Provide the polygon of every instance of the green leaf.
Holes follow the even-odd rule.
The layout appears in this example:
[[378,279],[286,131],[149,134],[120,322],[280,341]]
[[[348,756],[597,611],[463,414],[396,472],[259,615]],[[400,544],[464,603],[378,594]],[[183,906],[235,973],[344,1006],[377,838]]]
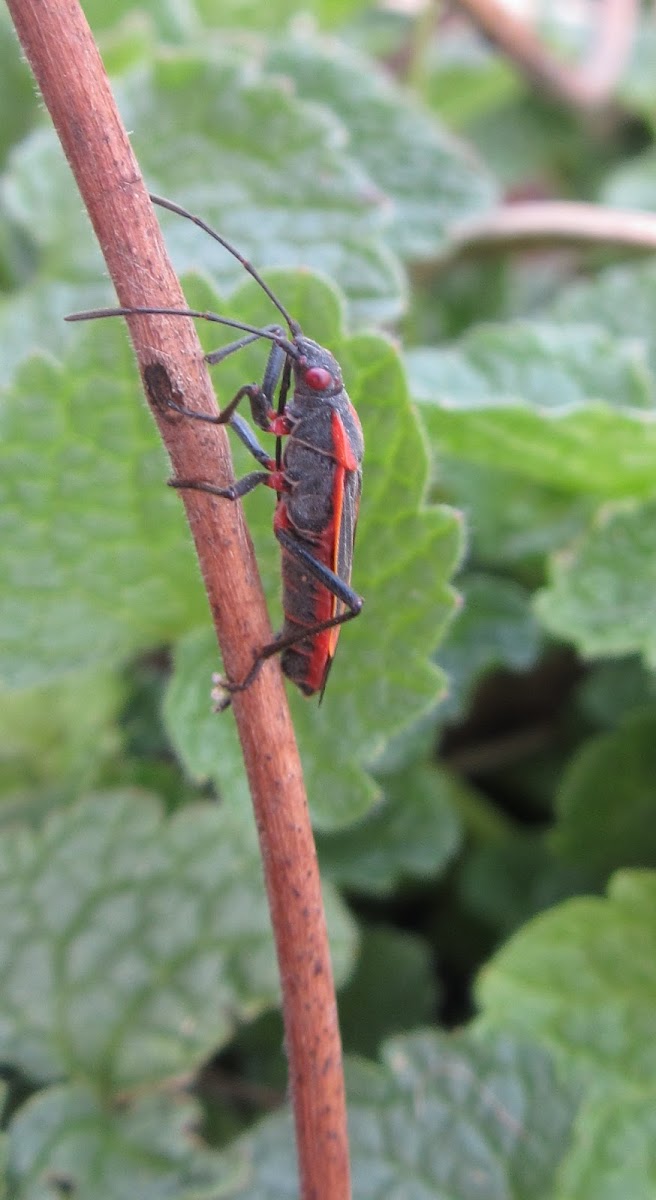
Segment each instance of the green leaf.
[[[354,1194],[361,1200],[390,1200],[394,1195],[407,1200],[502,1200],[537,1200],[551,1195],[560,1161],[567,1151],[577,1099],[573,1089],[558,1082],[548,1058],[538,1050],[502,1038],[495,1042],[420,1032],[386,1043],[380,1067],[363,1061],[349,1064],[347,1086]],[[295,1200],[298,1194],[290,1119],[276,1114],[240,1143],[251,1159],[252,1181],[232,1193],[234,1200]]]
[[560,548],[580,532],[589,519],[594,503],[591,497],[580,497],[528,479],[519,472],[507,471],[453,457],[439,457],[439,497],[461,508],[465,514],[471,538],[471,559],[492,566],[516,566]]
[[[238,1016],[250,1016],[277,1001],[278,981],[256,841],[248,809],[227,804],[189,807],[165,823],[158,805],[143,792],[104,793],[53,816],[38,835],[19,829],[5,832],[0,869],[0,958],[3,986],[0,998],[0,1046],[3,1060],[33,1078],[49,1079],[62,1074],[84,1079],[103,1092],[133,1088],[192,1071],[231,1034]],[[353,953],[353,936],[345,915],[332,905],[338,975]]]
[[200,619],[206,608],[178,501],[163,485],[167,474],[166,461],[151,418],[139,397],[138,377],[124,331],[110,322],[81,336],[64,369],[47,359],[32,359],[19,371],[15,384],[6,387],[2,423],[0,620],[0,673],[7,687],[29,687],[52,681],[63,672],[119,663],[134,651],[161,644]]
[[428,1022],[435,1015],[438,1000],[435,979],[435,968],[429,945],[420,937],[388,927],[377,925],[363,928],[359,956],[354,974],[339,996],[340,1031],[345,1052],[374,1056],[385,1038]]
[[96,36],[100,31],[110,31],[110,36],[103,41],[111,47],[115,43],[116,32],[146,22],[151,26],[158,39],[175,43],[185,41],[202,33],[202,25],[197,12],[198,4],[193,0],[140,0],[136,7],[133,0],[112,0],[111,5],[105,0],[90,0],[85,5],[85,14]]
[[433,442],[455,456],[516,473],[555,488],[613,496],[648,496],[655,491],[656,427],[652,409],[656,392],[642,343],[618,338],[594,326],[560,327],[539,322],[514,322],[501,326],[478,326],[453,349],[412,351],[407,355],[411,390]]
[[4,168],[5,160],[12,145],[20,140],[38,117],[39,107],[31,74],[20,52],[16,34],[6,8],[0,11],[0,109],[3,113],[3,119],[0,131],[0,167]]
[[599,726],[611,728],[618,724],[631,709],[647,705],[656,701],[656,677],[645,669],[644,665],[637,657],[598,663],[589,670],[577,691],[577,702],[587,721]]
[[656,51],[656,22],[651,11],[647,9],[637,14],[637,30],[632,40],[631,55],[628,64],[619,82],[618,99],[629,110],[644,118],[653,128],[656,123],[656,91],[654,85],[653,69],[654,55]]
[[[64,781],[71,786],[83,786],[91,781],[98,766],[106,757],[116,752],[118,737],[115,727],[117,711],[123,697],[123,690],[113,673],[90,670],[61,678],[51,685],[39,686],[21,692],[0,690],[0,725],[3,735],[0,750],[0,791],[10,788],[29,788]],[[9,798],[3,795],[0,820],[3,816],[4,801]]]
[[523,93],[522,83],[513,67],[477,34],[474,28],[454,22],[452,29],[446,25],[440,29],[440,36],[424,50],[426,60],[424,67],[427,78],[421,81],[425,93],[435,111],[452,127],[463,129],[471,122],[501,109]]
[[464,859],[458,876],[458,892],[463,904],[486,927],[505,937],[531,917],[583,889],[585,877],[581,871],[563,864],[554,854],[544,834],[528,833],[510,826],[503,835],[479,839]]
[[557,822],[552,836],[554,848],[567,860],[578,863],[602,875],[622,866],[656,866],[656,708],[632,714],[617,730],[586,741],[570,761],[557,796]]
[[382,193],[393,202],[392,221],[388,236],[393,248],[406,259],[423,259],[435,256],[449,245],[451,227],[459,221],[498,202],[498,189],[489,173],[466,146],[462,145],[371,61],[342,44],[287,38],[271,50],[265,59],[268,68],[292,79],[302,97],[330,108],[343,122],[350,134],[349,148]]
[[[383,751],[387,739],[433,706],[441,690],[441,676],[429,660],[455,602],[447,582],[459,558],[461,530],[457,514],[448,509],[423,505],[427,469],[425,450],[411,412],[400,364],[391,345],[372,335],[342,340],[337,309],[328,302],[331,293],[310,276],[288,276],[288,286],[302,285],[306,300],[303,311],[314,315],[303,324],[316,339],[330,347],[341,360],[348,390],[362,422],[366,442],[364,487],[353,572],[353,585],[366,599],[362,617],[342,631],[335,667],[321,708],[292,693],[291,700],[314,816],[321,828],[339,828],[359,818],[371,807],[378,790],[364,771]],[[197,778],[213,777],[221,788],[228,774],[233,776],[237,750],[231,718],[219,721],[209,713],[210,676],[218,664],[212,639],[197,630],[177,649],[175,671],[166,708],[169,733],[185,766]],[[271,530],[272,508],[270,496],[247,498],[246,510],[269,596],[279,594],[279,555]],[[261,319],[261,302],[255,289],[246,288],[235,300],[235,314],[248,321]],[[228,396],[230,383],[250,377],[245,366],[228,359],[222,378]],[[288,291],[282,292],[289,307]]]
[[651,256],[647,261],[632,265],[609,268],[598,273],[592,281],[578,281],[562,291],[545,313],[548,320],[564,327],[592,323],[604,329],[607,335],[629,340],[638,361],[643,360],[648,364],[651,376],[656,375],[656,340],[653,333],[656,328],[656,264]]
[[[0,296],[0,340],[3,350],[4,381],[7,386],[28,357],[39,354],[50,354],[57,360],[65,360],[67,354],[80,347],[81,326],[64,323],[64,317],[75,310],[97,308],[107,301],[106,287],[99,278],[97,282],[89,284],[75,283],[63,283],[39,278],[4,298]],[[119,354],[117,364],[120,373],[123,358]]]
[[585,657],[616,656],[639,653],[651,667],[656,663],[656,630],[653,619],[653,599],[656,586],[656,501],[643,505],[609,505],[602,508],[590,530],[567,552],[552,558],[549,586],[538,595],[535,606],[538,616],[549,630],[573,643]]
[[630,1081],[632,1087],[653,1087],[656,1076],[656,928],[653,917],[656,900],[656,872],[636,871],[617,874],[610,884],[608,898],[588,897],[573,899],[531,921],[505,945],[479,977],[478,992],[484,1026],[538,1038],[552,1046],[571,1067],[584,1068],[594,1076],[622,1089]]
[[[398,264],[379,239],[385,219],[383,202],[359,164],[345,152],[343,128],[329,114],[296,98],[280,81],[260,74],[251,61],[245,68],[231,55],[171,51],[127,75],[117,90],[122,113],[150,189],[171,196],[216,227],[260,268],[272,265],[311,265],[340,281],[361,320],[396,318],[403,305],[403,282]],[[23,142],[5,179],[5,200],[11,217],[37,241],[45,274],[63,279],[102,279],[102,259],[89,229],[85,234],[70,173],[52,131],[42,129]],[[176,266],[181,272],[204,267],[223,288],[243,279],[243,268],[190,223],[168,213],[162,221]],[[46,197],[42,179],[49,181]]]
[[656,1089],[633,1097],[624,1089],[604,1092],[587,1103],[577,1119],[573,1144],[564,1164],[559,1186],[555,1194],[557,1200],[623,1200],[630,1196],[632,1200],[651,1200],[656,1191]]
[[445,772],[434,767],[421,765],[380,780],[384,793],[382,803],[357,824],[341,832],[321,834],[317,841],[322,871],[336,884],[362,894],[381,896],[389,892],[404,879],[433,879],[442,873],[458,851],[462,837],[456,805],[460,785]]
[[608,176],[600,193],[600,202],[619,208],[652,211],[656,203],[656,155],[651,147],[640,155],[621,164]]
[[92,1092],[81,1085],[54,1087],[40,1092],[14,1114],[9,1129],[8,1168],[16,1200],[48,1200],[54,1196],[96,1197],[103,1200],[188,1200],[216,1200],[229,1195],[246,1170],[238,1153],[226,1152],[219,1155],[201,1144],[196,1131],[203,1117],[199,1105],[191,1099],[162,1092],[113,1109],[102,1106]]
[[305,15],[325,27],[331,27],[355,18],[359,9],[368,7],[366,0],[304,0],[300,7],[297,0],[255,0],[227,0],[218,11],[214,0],[196,0],[197,5],[211,29],[218,24],[239,26],[251,32],[269,30],[277,33],[288,25],[292,26],[295,18],[299,17],[299,6]]
[[471,573],[458,580],[464,596],[463,609],[451,626],[438,657],[440,665],[445,671],[450,681],[449,694],[440,709],[440,719],[453,720],[464,712],[475,688],[482,678],[494,669],[503,668],[515,671],[527,671],[535,662],[541,650],[541,639],[538,626],[530,610],[530,594],[516,582],[489,575]]

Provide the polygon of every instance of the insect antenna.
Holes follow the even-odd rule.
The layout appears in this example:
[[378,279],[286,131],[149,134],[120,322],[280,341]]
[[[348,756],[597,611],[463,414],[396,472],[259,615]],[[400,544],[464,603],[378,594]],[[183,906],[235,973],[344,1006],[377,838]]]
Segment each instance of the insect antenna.
[[201,218],[175,203],[150,192],[150,200],[155,204],[187,219],[199,227],[230,253],[255,280],[284,318],[293,337],[303,332],[298,322],[293,319],[289,313],[264,280],[252,263],[243,256],[237,249]]
[[122,306],[83,311],[66,315],[64,319],[68,322],[77,322],[104,318],[137,315],[170,315],[201,319],[243,331],[253,336],[253,340],[263,338],[271,341],[282,348],[286,354],[295,359],[299,359],[299,349],[280,333],[276,333],[269,329],[261,328],[207,311],[148,306]]

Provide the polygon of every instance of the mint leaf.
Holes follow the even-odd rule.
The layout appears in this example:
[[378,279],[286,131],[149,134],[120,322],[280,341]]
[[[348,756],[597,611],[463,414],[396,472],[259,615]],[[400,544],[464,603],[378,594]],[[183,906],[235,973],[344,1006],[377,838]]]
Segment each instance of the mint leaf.
[[505,668],[516,671],[525,671],[534,664],[540,651],[541,640],[537,624],[530,610],[530,594],[513,581],[482,574],[471,573],[458,580],[463,592],[463,608],[450,628],[437,659],[450,680],[449,693],[438,714],[442,720],[451,720],[463,714],[475,687],[485,675],[494,669]]
[[[215,29],[218,20],[223,25],[235,25],[253,31],[271,30],[277,33],[288,24],[292,24],[297,13],[297,6],[289,0],[246,0],[227,0],[218,14],[213,0],[195,0],[210,29]],[[326,28],[356,19],[359,10],[369,7],[364,0],[304,0],[303,12]]]
[[545,312],[546,319],[565,328],[572,325],[595,324],[617,338],[628,339],[628,350],[632,343],[637,362],[642,358],[648,364],[651,375],[656,374],[656,341],[654,337],[656,318],[656,265],[651,257],[646,262],[609,268],[598,273],[592,281],[578,281],[562,291]]
[[[403,305],[403,284],[399,266],[379,240],[385,216],[382,200],[357,161],[346,153],[342,128],[334,118],[294,96],[276,80],[259,73],[252,63],[242,67],[234,55],[168,50],[167,55],[139,67],[124,78],[118,88],[119,104],[149,186],[200,214],[261,268],[273,265],[313,266],[341,282],[361,320],[397,318]],[[40,130],[25,140],[15,154],[3,188],[9,213],[39,246],[43,275],[87,281],[102,279],[103,264],[88,225],[85,233],[72,179],[52,130]],[[168,213],[161,218],[177,269],[205,269],[223,289],[243,279],[243,268],[189,223]],[[42,179],[50,181],[45,195]]]
[[107,301],[106,287],[99,277],[95,283],[67,283],[39,278],[4,297],[0,297],[0,339],[3,349],[4,382],[8,384],[28,357],[51,354],[58,360],[64,359],[66,351],[73,352],[80,345],[81,327],[74,324],[64,324],[64,317],[76,309],[97,308]]
[[138,378],[124,332],[116,323],[109,323],[82,334],[64,369],[46,358],[27,361],[5,393],[2,417],[0,624],[0,673],[7,687],[28,687],[51,681],[63,672],[120,662],[136,650],[165,642],[204,614],[205,604],[178,501],[163,485],[167,475],[166,461],[151,418],[139,397]]
[[436,1012],[438,998],[431,948],[421,937],[377,924],[363,928],[356,968],[350,980],[339,996],[340,1031],[345,1052],[375,1056],[382,1041],[386,1038],[429,1022]]
[[653,73],[651,69],[656,49],[656,24],[650,9],[637,13],[637,29],[632,41],[631,53],[628,65],[619,81],[618,96],[623,106],[639,115],[653,128],[655,113],[655,98]]
[[583,1107],[576,1124],[573,1145],[564,1163],[556,1200],[623,1200],[629,1196],[634,1200],[652,1200],[656,1186],[656,1091],[643,1091],[637,1097],[623,1089],[610,1094],[608,1090],[592,1099]]
[[[91,670],[62,677],[52,684],[21,691],[0,691],[0,726],[4,732],[0,752],[0,791],[65,783],[70,787],[81,786],[91,782],[99,765],[105,757],[116,752],[118,737],[114,722],[124,695],[115,673]],[[3,809],[10,796],[3,795],[0,804],[0,821],[4,814]]]
[[637,657],[600,663],[589,670],[577,691],[577,702],[586,720],[598,726],[611,728],[620,723],[631,709],[652,704],[656,699],[656,678]]
[[440,498],[464,510],[471,539],[471,559],[477,563],[515,568],[530,559],[541,559],[544,555],[565,545],[585,526],[594,508],[594,500],[587,496],[577,496],[528,479],[518,471],[503,471],[494,467],[440,455],[438,477]]
[[557,797],[557,822],[552,836],[554,848],[565,858],[603,875],[620,866],[656,866],[656,831],[653,819],[656,798],[656,709],[652,708],[632,715],[616,730],[585,742],[570,760]]
[[0,132],[0,163],[4,169],[6,158],[12,145],[21,139],[38,117],[39,107],[30,71],[19,52],[16,34],[7,10],[3,8],[0,12],[0,105],[4,115]]
[[[487,1200],[533,1200],[551,1195],[559,1165],[568,1148],[577,1102],[575,1090],[557,1081],[552,1065],[542,1052],[506,1039],[478,1041],[468,1037],[421,1033],[387,1042],[380,1066],[364,1062],[348,1064],[347,1086],[354,1194],[361,1200],[387,1200],[394,1195],[412,1200]],[[265,1121],[240,1144],[252,1160],[252,1181],[231,1193],[235,1200],[294,1200],[298,1194],[290,1119],[277,1115]]]
[[182,1200],[198,1200],[228,1196],[245,1171],[245,1165],[237,1153],[212,1151],[200,1144],[197,1131],[203,1117],[199,1105],[188,1097],[164,1093],[143,1097],[128,1106],[124,1103],[112,1109],[102,1105],[92,1091],[79,1085],[46,1088],[13,1114],[8,1135],[8,1171],[16,1196],[24,1200],[45,1200],[46,1196],[100,1197],[104,1200],[166,1200],[173,1196]]
[[302,98],[318,102],[337,114],[350,133],[350,151],[393,205],[388,235],[391,246],[404,258],[425,259],[444,251],[449,242],[451,227],[468,216],[490,207],[499,200],[498,189],[492,177],[470,151],[396,85],[372,61],[341,44],[286,37],[265,56],[268,69],[292,78]]
[[545,834],[528,833],[509,824],[495,835],[479,839],[462,862],[458,877],[458,892],[463,904],[484,927],[506,937],[530,917],[583,890],[588,881],[582,869],[562,863],[555,855]]
[[504,946],[480,975],[478,989],[483,1025],[537,1038],[552,1046],[571,1067],[581,1067],[623,1089],[629,1079],[633,1087],[653,1087],[656,1070],[656,933],[653,916],[656,894],[656,872],[625,871],[613,877],[606,900],[596,896],[573,899],[531,921]]
[[538,616],[548,629],[572,643],[587,657],[615,656],[640,653],[650,667],[656,664],[656,633],[653,620],[653,598],[656,585],[656,531],[654,523],[656,503],[652,502],[641,506],[630,504],[605,506],[588,532],[568,552],[551,559],[549,586],[538,595],[535,606]]
[[494,52],[492,46],[484,41],[473,27],[453,22],[453,26],[445,26],[427,54],[425,66],[427,78],[421,81],[433,108],[453,127],[463,128],[493,112],[500,113],[502,108],[522,95],[522,83],[509,62]]
[[419,765],[382,778],[383,802],[357,824],[341,832],[319,834],[318,849],[322,871],[337,885],[368,895],[381,896],[389,892],[404,879],[431,879],[442,873],[458,851],[462,836],[457,810],[458,784],[447,773],[432,766]]
[[608,176],[601,190],[600,201],[610,206],[648,211],[653,209],[656,198],[656,157],[651,148],[635,158],[623,163]]
[[85,14],[96,36],[99,31],[107,30],[109,36],[104,41],[111,54],[123,29],[132,31],[141,30],[144,24],[153,27],[159,40],[175,42],[182,42],[195,36],[200,37],[204,31],[197,11],[198,3],[194,0],[185,0],[184,4],[176,0],[141,0],[136,11],[132,0],[112,0],[111,5],[104,0],[90,0],[85,7]]
[[653,464],[656,453],[656,428],[651,411],[656,390],[643,345],[637,340],[621,339],[591,325],[563,327],[537,322],[513,322],[502,326],[478,326],[451,350],[414,350],[407,354],[411,388],[432,441],[457,457],[514,472],[550,486],[577,492],[595,492],[603,496],[648,496],[654,492]]
[[[0,998],[0,1044],[3,1060],[36,1080],[66,1075],[85,1080],[104,1093],[138,1087],[192,1071],[232,1034],[237,1015],[250,1016],[277,1001],[278,980],[255,836],[249,810],[227,804],[187,807],[170,821],[163,821],[159,807],[144,792],[101,793],[50,818],[41,834],[18,829],[5,831],[0,868],[0,960],[3,982]],[[331,903],[338,976],[353,956],[353,934],[344,913]]]
[[[410,409],[398,357],[387,342],[371,335],[344,339],[338,324],[338,310],[328,302],[331,292],[311,277],[287,276],[288,286],[302,285],[306,303],[291,310],[310,314],[303,327],[337,354],[344,370],[346,385],[362,422],[366,441],[365,478],[352,581],[366,601],[362,617],[342,631],[335,665],[321,708],[292,693],[291,699],[315,819],[324,828],[342,827],[367,812],[378,792],[364,770],[382,752],[387,739],[433,706],[442,686],[441,677],[429,659],[455,603],[447,582],[459,557],[461,531],[457,515],[448,509],[423,505],[427,468],[425,450]],[[218,666],[212,639],[196,632],[177,649],[175,674],[166,707],[169,732],[183,762],[196,778],[213,777],[221,788],[237,752],[230,718],[220,721],[210,715],[208,697],[211,674]],[[248,496],[245,507],[269,595],[279,595],[280,562],[272,527],[271,496]],[[234,312],[249,322],[260,319],[262,303],[255,288],[244,288],[235,299]],[[220,379],[228,397],[231,384],[249,377],[247,363],[228,360]]]

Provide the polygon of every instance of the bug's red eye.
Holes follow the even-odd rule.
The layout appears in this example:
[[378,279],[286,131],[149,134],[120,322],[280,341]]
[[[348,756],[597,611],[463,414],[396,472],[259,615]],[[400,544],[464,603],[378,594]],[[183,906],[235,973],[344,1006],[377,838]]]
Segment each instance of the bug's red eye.
[[321,367],[310,367],[305,373],[305,380],[308,386],[314,390],[321,391],[328,389],[333,383],[333,377],[330,371]]

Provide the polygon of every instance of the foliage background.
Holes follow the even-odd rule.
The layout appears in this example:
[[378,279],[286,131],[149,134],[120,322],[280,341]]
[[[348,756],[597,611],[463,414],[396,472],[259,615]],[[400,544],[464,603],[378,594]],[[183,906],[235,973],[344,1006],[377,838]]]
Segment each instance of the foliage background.
[[[318,836],[349,1069],[351,1132],[357,1197],[648,1199],[656,1193],[656,959],[654,823],[656,596],[656,269],[649,259],[563,248],[457,255],[458,223],[515,196],[566,197],[653,209],[656,25],[647,5],[610,120],[584,119],[541,97],[455,14],[373,8],[356,0],[317,0],[300,14],[285,1],[161,3],[86,3],[149,186],[203,214],[262,267],[309,334],[337,351],[367,435],[366,480],[355,573],[366,614],[344,632],[323,708],[293,698]],[[209,714],[208,681],[217,664],[202,592],[177,498],[163,487],[168,468],[143,403],[123,328],[63,326],[65,312],[111,301],[100,259],[61,152],[38,102],[3,9],[0,13],[0,341],[3,351],[0,535],[0,964],[0,1027],[5,1098],[1,1165],[5,1194],[17,1197],[294,1197],[296,1189],[277,1001],[276,973],[249,804],[231,721]],[[251,321],[271,320],[265,300],[197,230],[162,219],[191,300]],[[587,43],[595,6],[548,6],[550,43],[565,57]],[[250,496],[247,510],[275,612],[279,612],[270,497]],[[216,372],[221,398],[263,370],[257,347]]]

